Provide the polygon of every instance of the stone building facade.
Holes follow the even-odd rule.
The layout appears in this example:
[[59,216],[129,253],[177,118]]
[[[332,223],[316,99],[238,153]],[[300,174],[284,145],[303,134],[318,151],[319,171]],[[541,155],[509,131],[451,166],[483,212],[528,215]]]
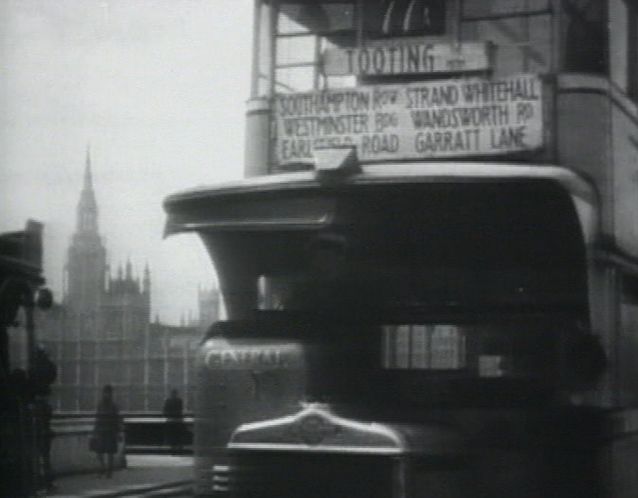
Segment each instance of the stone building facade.
[[107,251],[98,229],[98,208],[93,187],[90,156],[87,152],[83,186],[77,209],[77,224],[68,250],[65,271],[64,294],[60,304],[37,317],[40,341],[58,367],[58,379],[53,388],[52,403],[58,411],[75,412],[94,411],[104,384],[113,384],[117,401],[124,412],[160,412],[164,401],[171,389],[177,389],[184,399],[186,411],[192,411],[193,371],[193,353],[204,329],[199,323],[210,323],[216,319],[218,307],[217,290],[199,291],[200,320],[192,320],[177,327],[160,323],[158,319],[151,321],[151,271],[147,265],[139,275],[129,260],[114,271],[108,264]]

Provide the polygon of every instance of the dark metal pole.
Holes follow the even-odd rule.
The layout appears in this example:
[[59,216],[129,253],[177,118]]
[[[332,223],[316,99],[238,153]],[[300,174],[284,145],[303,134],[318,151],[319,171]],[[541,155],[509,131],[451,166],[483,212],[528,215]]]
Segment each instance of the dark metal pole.
[[28,367],[30,371],[35,367],[36,335],[35,337],[34,307],[34,298],[32,289],[28,289],[24,294],[23,298],[24,300],[23,306],[25,313],[25,327],[27,336],[28,360]]
[[[30,398],[26,408],[29,427],[28,433],[30,437],[28,442],[30,459],[31,475],[30,491],[34,494],[37,492],[40,474],[39,470],[38,433],[39,420],[38,419],[38,412],[35,408],[35,400]],[[30,288],[26,288],[23,297],[23,306],[25,314],[25,328],[27,337],[28,361],[28,366],[29,378],[33,375],[37,368],[36,361],[36,338],[34,314],[34,291]]]

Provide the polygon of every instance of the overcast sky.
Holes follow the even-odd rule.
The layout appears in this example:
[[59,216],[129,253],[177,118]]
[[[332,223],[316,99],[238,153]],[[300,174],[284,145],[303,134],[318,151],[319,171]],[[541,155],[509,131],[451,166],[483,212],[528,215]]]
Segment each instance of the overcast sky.
[[45,223],[45,277],[57,296],[61,298],[63,272],[69,240],[75,228],[75,215],[83,178],[86,150],[90,143],[94,184],[99,211],[99,229],[105,240],[109,262],[114,270],[129,257],[137,274],[147,261],[151,269],[153,313],[167,323],[179,323],[181,313],[196,312],[197,285],[209,286],[215,277],[201,244],[194,236],[184,235],[162,240],[164,217],[162,201],[166,195],[185,188],[239,178],[242,174],[245,101],[249,92],[252,0],[0,0],[0,231],[21,229],[29,217]]

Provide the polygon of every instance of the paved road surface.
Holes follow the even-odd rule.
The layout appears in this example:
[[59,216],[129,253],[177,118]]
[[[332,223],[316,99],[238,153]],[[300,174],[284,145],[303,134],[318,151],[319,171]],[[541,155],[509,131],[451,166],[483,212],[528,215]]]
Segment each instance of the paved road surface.
[[128,468],[115,472],[112,478],[108,479],[91,474],[63,477],[56,480],[56,489],[46,496],[53,498],[103,498],[120,496],[133,497],[160,497],[191,496],[192,466],[192,456],[142,455],[129,455],[127,458]]

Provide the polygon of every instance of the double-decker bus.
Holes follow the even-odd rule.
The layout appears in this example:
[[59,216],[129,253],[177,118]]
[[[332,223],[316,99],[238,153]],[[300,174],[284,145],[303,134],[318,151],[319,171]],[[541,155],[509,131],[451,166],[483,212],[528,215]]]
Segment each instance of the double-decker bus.
[[638,240],[635,138],[638,120],[632,80],[636,10],[630,2],[524,1],[256,0],[253,91],[247,113],[246,180],[179,193],[166,199],[167,233],[196,232],[201,236],[216,268],[228,318],[212,325],[197,354],[198,384],[195,414],[196,491],[199,496],[239,497],[494,498],[581,497],[630,498],[638,488],[636,423],[638,328]]

